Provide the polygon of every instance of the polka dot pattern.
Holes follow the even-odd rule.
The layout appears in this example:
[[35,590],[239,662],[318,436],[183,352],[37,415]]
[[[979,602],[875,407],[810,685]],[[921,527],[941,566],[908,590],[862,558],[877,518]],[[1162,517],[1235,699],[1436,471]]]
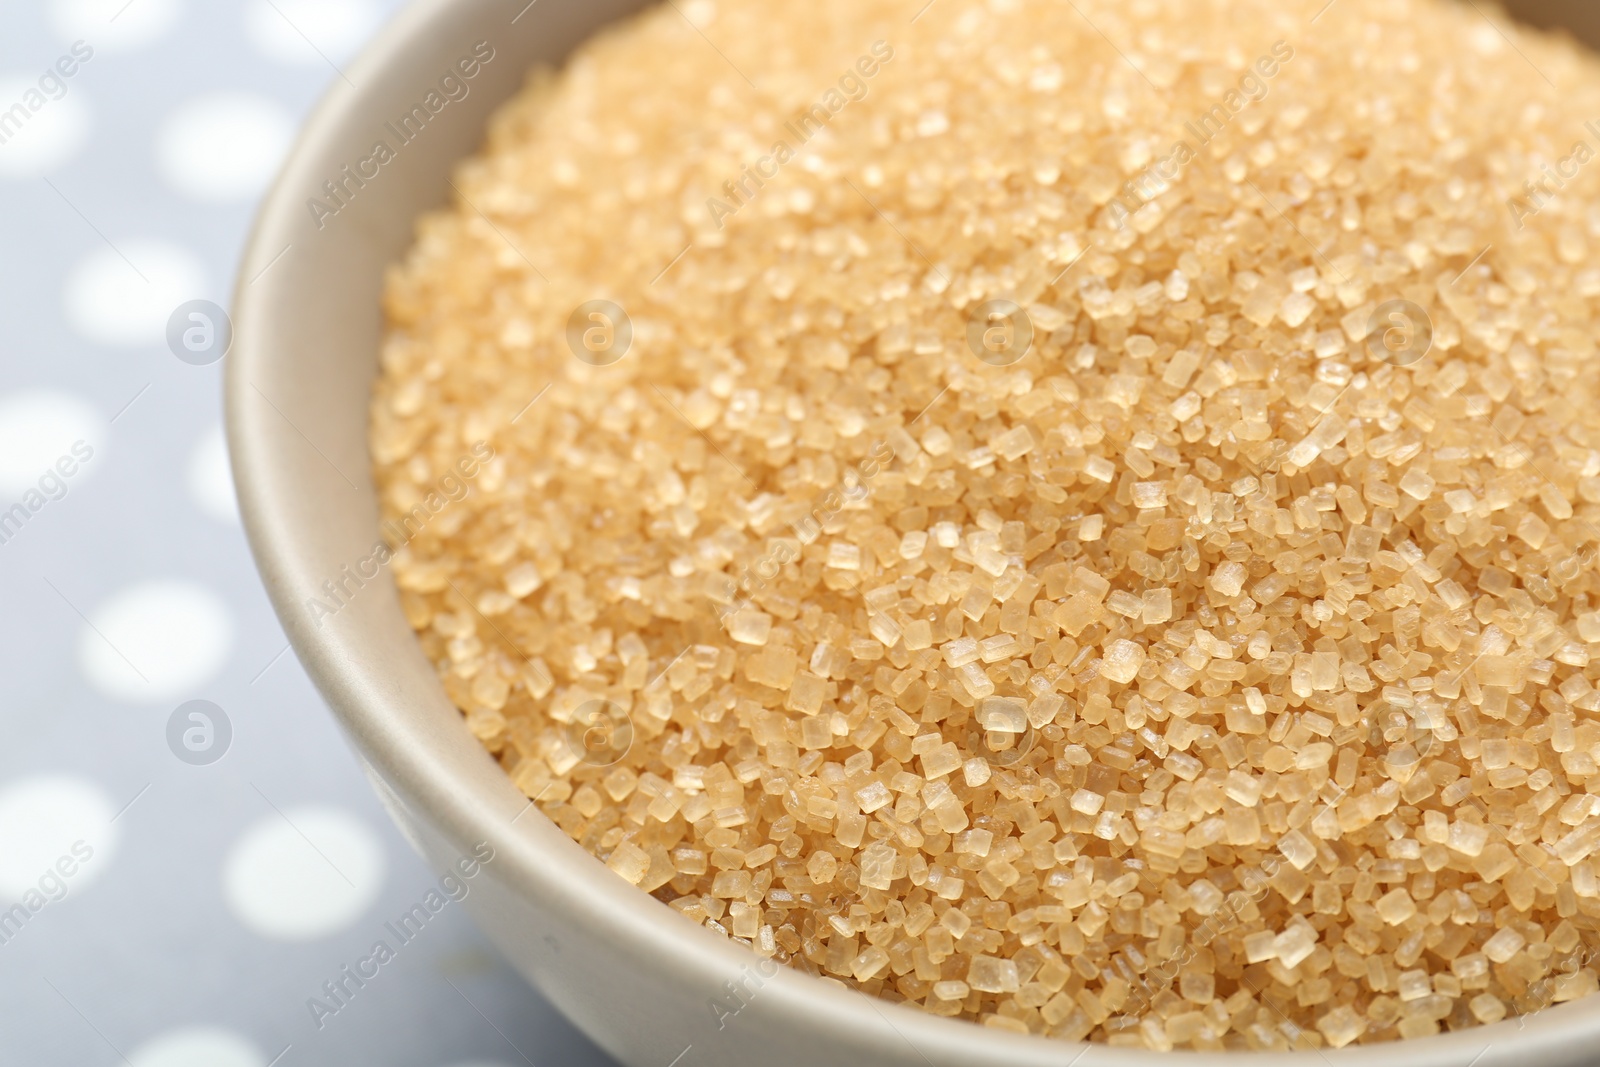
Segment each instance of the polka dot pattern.
[[111,52],[126,52],[144,48],[158,41],[172,30],[182,11],[182,5],[176,0],[138,0],[134,4],[124,0],[48,0],[50,22],[63,44],[82,39],[96,49]]
[[239,512],[225,436],[221,426],[217,425],[205,432],[191,453],[186,470],[186,484],[192,500],[203,513],[220,522],[234,524],[239,523]]
[[16,130],[0,144],[0,179],[34,179],[54,173],[83,148],[91,131],[91,107],[82,86],[56,78],[52,84],[47,78],[0,77],[0,110],[23,109],[23,118]]
[[30,489],[54,497],[57,491],[52,484],[41,488],[40,481],[48,471],[56,470],[58,477],[71,470],[71,478],[63,478],[60,492],[67,493],[94,472],[96,447],[105,448],[109,426],[89,402],[77,395],[54,389],[30,389],[0,395],[0,491],[8,505]]
[[177,191],[200,201],[248,200],[266,189],[293,137],[293,123],[284,106],[267,97],[240,93],[217,93],[197,97],[183,103],[162,123],[156,138],[156,164],[165,181]]
[[225,662],[232,645],[233,622],[229,610],[209,589],[188,581],[160,580],[135,585],[117,593],[93,611],[78,640],[79,663],[86,678],[103,695],[113,700],[135,703],[154,703],[185,697],[212,678]]
[[255,1045],[232,1031],[211,1026],[193,1026],[165,1032],[137,1047],[129,1057],[130,1067],[265,1067],[267,1059]]
[[118,832],[112,820],[118,811],[103,788],[84,778],[61,774],[49,774],[25,778],[0,785],[0,900],[19,901],[31,907],[27,896],[34,891],[46,899],[63,898],[92,884],[107,870],[116,851]]
[[168,242],[145,240],[118,241],[115,248],[101,244],[91,249],[69,270],[63,296],[63,305],[68,323],[80,337],[109,346],[164,346],[167,321],[175,307],[211,289],[203,266],[196,254]]
[[377,838],[365,824],[341,810],[322,807],[295,807],[264,817],[249,828],[228,855],[223,876],[224,896],[233,915],[258,935],[275,940],[296,941],[321,938],[345,929],[369,909],[382,883],[386,860]]
[[378,21],[377,6],[368,0],[254,0],[245,7],[245,27],[252,45],[265,57],[282,63],[319,64],[328,61],[338,63],[348,59],[368,36]]
[[[494,955],[462,905],[451,904],[354,1005],[317,1030],[304,1002],[417,901],[438,880],[391,825],[278,627],[239,529],[217,382],[230,356],[212,364],[169,350],[168,323],[181,306],[208,300],[232,311],[233,274],[258,205],[313,104],[403,0],[42,0],[4,5],[0,40],[0,188],[8,207],[0,245],[9,266],[0,316],[0,514],[20,503],[31,517],[16,536],[0,536],[0,634],[8,649],[0,789],[0,976],[19,1010],[0,1014],[0,1062],[126,1063],[129,1067],[259,1067],[338,1063],[507,1067],[524,1059],[581,1067],[609,1064]],[[228,722],[223,760],[194,759],[195,706],[213,708],[209,729]]]

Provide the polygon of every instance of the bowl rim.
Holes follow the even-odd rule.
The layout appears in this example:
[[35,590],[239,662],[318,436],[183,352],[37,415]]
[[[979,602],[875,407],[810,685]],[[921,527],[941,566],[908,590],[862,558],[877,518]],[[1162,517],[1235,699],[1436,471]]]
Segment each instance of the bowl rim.
[[[227,437],[243,526],[272,605],[299,660],[367,765],[410,809],[459,846],[488,838],[497,846],[495,876],[542,908],[557,902],[579,921],[635,940],[632,946],[662,969],[690,969],[699,974],[735,974],[753,958],[746,950],[683,918],[616,876],[538,812],[513,834],[503,832],[508,790],[521,795],[458,718],[459,730],[483,756],[481,767],[464,774],[421,745],[404,700],[376,669],[350,653],[349,643],[335,628],[320,628],[294,591],[314,588],[323,572],[311,569],[313,532],[285,520],[288,467],[283,448],[288,436],[250,396],[253,380],[267,377],[280,354],[269,324],[292,306],[287,282],[298,268],[294,259],[277,262],[305,222],[302,192],[320,184],[323,159],[385,71],[491,0],[413,0],[386,24],[317,102],[260,206],[238,269],[233,302],[234,340],[223,370]],[[892,1058],[889,1046],[909,1045],[921,1061],[1012,1067],[1067,1063],[1093,1067],[1136,1067],[1161,1054],[1196,1067],[1219,1067],[1237,1054],[1184,1051],[1162,1054],[997,1030],[891,1003],[784,966],[762,985],[763,1001],[778,1011],[792,1013],[808,1028],[833,1032]],[[1578,1002],[1500,1023],[1425,1038],[1318,1050],[1320,1059],[1351,1061],[1381,1056],[1398,1067],[1485,1067],[1543,1055],[1562,1063],[1573,1061],[1574,1044],[1600,1037],[1599,994],[1585,1011]],[[1250,1053],[1259,1067],[1305,1067],[1310,1052]],[[574,0],[546,0],[523,10],[535,19]],[[377,515],[369,471],[359,477]],[[417,213],[444,205],[420,205]]]

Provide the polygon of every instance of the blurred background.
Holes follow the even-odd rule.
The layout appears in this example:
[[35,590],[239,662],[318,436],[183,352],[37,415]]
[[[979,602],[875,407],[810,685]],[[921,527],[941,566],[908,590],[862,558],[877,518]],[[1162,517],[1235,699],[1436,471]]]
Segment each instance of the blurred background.
[[[599,1066],[607,1063],[510,970],[452,902],[362,988],[341,973],[360,958],[439,881],[395,831],[284,639],[256,576],[235,510],[220,422],[220,348],[204,336],[227,325],[196,299],[225,306],[254,209],[304,117],[341,68],[401,4],[395,0],[0,0],[0,665],[0,1066],[262,1067],[322,1064],[433,1067]],[[344,983],[343,1007],[326,993],[325,982]],[[313,996],[338,1012],[312,1012]]]
[[1502,6],[1512,15],[1539,27],[1564,29],[1593,46],[1600,46],[1600,4],[1592,0],[1509,0]]
[[[0,1016],[0,1066],[249,1067],[344,1064],[432,1067],[600,1066],[607,1062],[506,967],[457,906],[445,905],[376,978],[358,987],[345,971],[439,882],[391,827],[286,642],[258,582],[237,518],[220,423],[220,372],[232,278],[254,209],[306,113],[361,45],[401,4],[396,0],[0,0],[0,606],[0,910]],[[1565,24],[1592,41],[1600,37],[1600,3],[1517,0],[1510,10],[1540,25]]]

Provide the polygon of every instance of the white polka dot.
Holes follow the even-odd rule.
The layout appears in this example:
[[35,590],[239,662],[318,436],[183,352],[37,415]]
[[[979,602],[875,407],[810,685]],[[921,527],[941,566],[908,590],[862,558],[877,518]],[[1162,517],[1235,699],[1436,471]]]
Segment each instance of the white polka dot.
[[96,608],[89,617],[92,625],[81,629],[78,642],[79,661],[85,675],[97,690],[111,699],[139,703],[153,703],[195,696],[195,689],[210,680],[223,665],[231,648],[233,625],[228,608],[207,588],[187,582],[173,580],[144,583],[124,589]]
[[135,49],[153,43],[171,28],[180,12],[177,0],[77,0],[52,0],[50,7],[51,20],[60,39],[67,42],[81,40],[94,49],[111,52]]
[[64,288],[64,309],[69,325],[80,335],[92,341],[117,346],[165,345],[166,323],[179,304],[209,295],[205,270],[198,258],[180,247],[157,241],[118,241],[118,250],[100,245],[84,256],[70,271]]
[[178,191],[200,200],[217,201],[252,199],[268,186],[292,140],[295,124],[287,109],[271,98],[246,93],[216,93],[188,100],[169,115],[159,129],[156,141],[156,164],[164,179]]
[[229,1030],[207,1026],[194,1026],[167,1031],[137,1047],[129,1059],[130,1067],[263,1067],[267,1059],[255,1045]]
[[323,56],[337,64],[351,57],[377,26],[379,15],[377,5],[368,0],[255,0],[245,12],[245,26],[248,37],[259,52],[270,59],[290,63],[315,64],[324,62]]
[[222,427],[218,424],[205,433],[191,454],[187,469],[187,485],[192,498],[203,513],[221,522],[235,524],[239,523],[239,513],[225,437]]
[[282,815],[274,813],[253,824],[228,854],[223,877],[225,898],[231,910],[246,926],[264,937],[290,941],[316,939],[347,927],[371,907],[383,883],[385,860],[380,841],[361,821],[338,809],[305,806],[285,809]]
[[69,492],[96,467],[94,453],[108,437],[108,423],[87,401],[75,395],[54,390],[38,389],[0,395],[0,490],[7,506],[28,489],[40,489],[39,479],[66,456],[78,469],[69,477],[61,479]]
[[117,810],[109,796],[98,785],[80,778],[61,775],[43,775],[16,780],[0,787],[0,901],[18,901],[29,889],[40,889],[39,881],[66,856],[70,860],[63,868],[75,870],[65,878],[67,896],[89,884],[105,870],[116,848],[116,827],[111,821]]
[[17,113],[15,105],[21,106],[24,117],[20,125],[0,146],[0,178],[35,178],[51,173],[79,151],[87,140],[91,125],[91,110],[82,89],[71,82],[56,81],[66,87],[65,94],[56,98],[34,77],[7,77],[0,80],[0,109],[7,109],[14,117]]

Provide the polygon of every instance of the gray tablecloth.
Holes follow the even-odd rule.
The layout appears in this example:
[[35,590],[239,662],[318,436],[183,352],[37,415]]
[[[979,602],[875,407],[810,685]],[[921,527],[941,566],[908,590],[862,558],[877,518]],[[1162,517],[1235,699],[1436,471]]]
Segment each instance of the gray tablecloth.
[[[3,0],[0,4],[0,617],[0,717],[0,1037],[0,1064],[153,1067],[600,1065],[607,1062],[510,971],[457,907],[445,908],[378,978],[335,996],[329,989],[436,880],[390,825],[286,642],[259,585],[235,514],[220,429],[220,363],[178,359],[166,336],[173,311],[193,299],[224,304],[254,206],[301,119],[332,77],[398,4],[392,0]],[[206,322],[181,315],[176,350],[204,348]]]

